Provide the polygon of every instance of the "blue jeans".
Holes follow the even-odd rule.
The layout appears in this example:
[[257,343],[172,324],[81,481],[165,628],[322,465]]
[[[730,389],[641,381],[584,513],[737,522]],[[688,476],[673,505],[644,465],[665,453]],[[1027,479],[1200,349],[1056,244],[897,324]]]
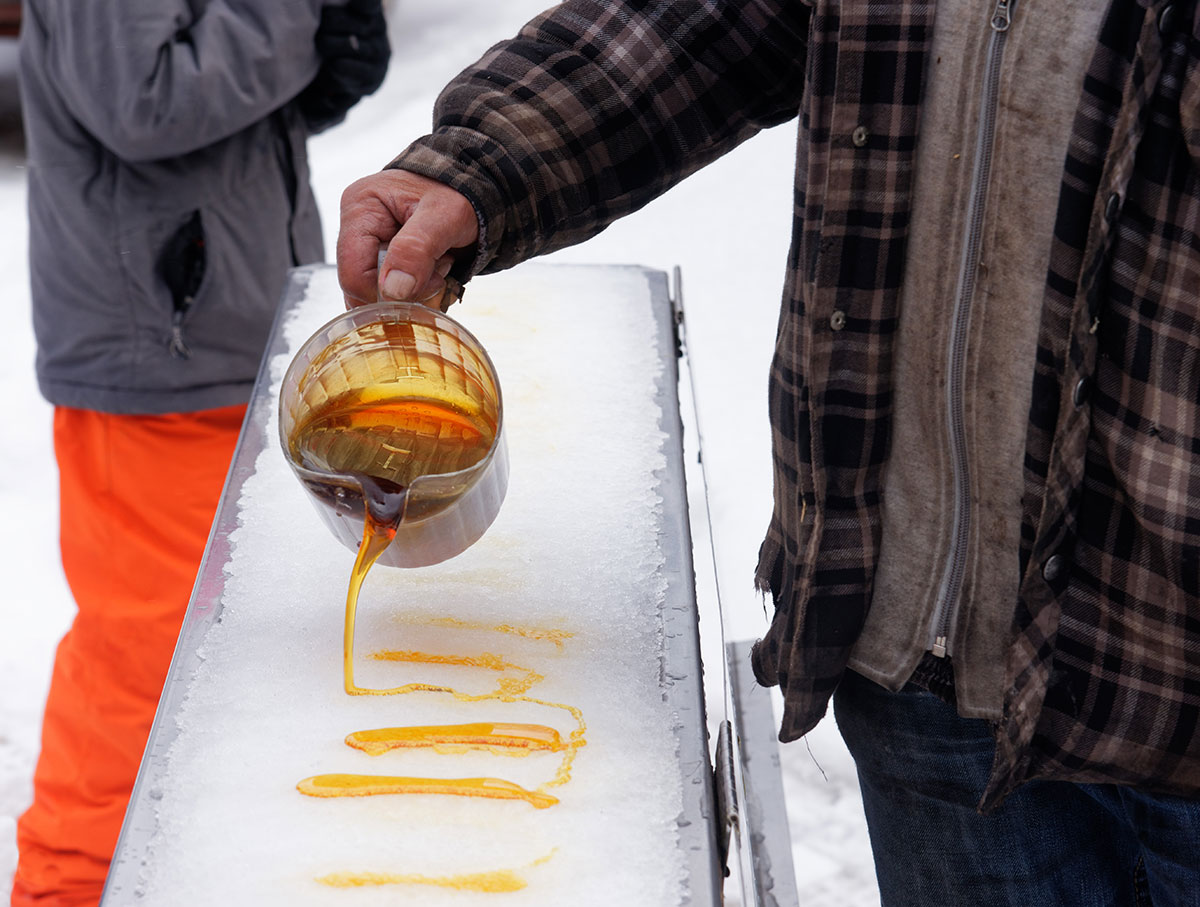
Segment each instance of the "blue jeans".
[[1200,800],[1150,795],[1125,786],[1047,781],[1029,781],[986,817],[976,810],[991,768],[994,746],[988,721],[962,718],[940,699],[911,685],[896,694],[849,671],[834,696],[834,709],[840,731],[856,763],[883,905],[899,907],[1000,907],[1100,907],[1200,905]]

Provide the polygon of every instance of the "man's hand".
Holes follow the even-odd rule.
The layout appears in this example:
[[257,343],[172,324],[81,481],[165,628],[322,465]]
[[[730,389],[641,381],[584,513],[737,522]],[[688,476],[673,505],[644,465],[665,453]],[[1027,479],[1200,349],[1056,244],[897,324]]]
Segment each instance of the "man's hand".
[[[445,287],[445,279],[454,262],[456,249],[470,254],[478,239],[478,220],[472,205],[462,194],[442,183],[402,170],[386,170],[358,180],[344,190],[341,201],[341,222],[337,245],[338,276],[349,308],[383,299],[435,301]],[[387,256],[380,267],[379,252],[386,245]]]

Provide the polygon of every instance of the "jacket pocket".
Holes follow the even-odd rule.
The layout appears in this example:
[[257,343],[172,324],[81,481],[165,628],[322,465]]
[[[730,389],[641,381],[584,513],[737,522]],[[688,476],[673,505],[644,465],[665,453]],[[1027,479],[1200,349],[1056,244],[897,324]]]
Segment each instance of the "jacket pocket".
[[172,302],[171,329],[169,341],[169,349],[173,357],[187,359],[191,354],[184,336],[184,327],[187,316],[194,304],[203,284],[207,268],[204,230],[200,210],[191,212],[182,225],[169,237],[159,252],[155,269],[169,291]]

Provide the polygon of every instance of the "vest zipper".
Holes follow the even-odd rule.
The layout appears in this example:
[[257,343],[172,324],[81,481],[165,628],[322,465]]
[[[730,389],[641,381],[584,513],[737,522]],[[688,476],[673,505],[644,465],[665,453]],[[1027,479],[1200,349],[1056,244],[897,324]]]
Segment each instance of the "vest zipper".
[[997,0],[989,22],[992,31],[984,71],[979,120],[967,213],[964,250],[961,258],[947,356],[947,419],[953,478],[953,516],[950,546],[936,600],[929,651],[939,658],[948,654],[948,639],[962,592],[971,528],[970,464],[965,427],[965,374],[970,320],[993,147],[1001,61],[1016,0]]

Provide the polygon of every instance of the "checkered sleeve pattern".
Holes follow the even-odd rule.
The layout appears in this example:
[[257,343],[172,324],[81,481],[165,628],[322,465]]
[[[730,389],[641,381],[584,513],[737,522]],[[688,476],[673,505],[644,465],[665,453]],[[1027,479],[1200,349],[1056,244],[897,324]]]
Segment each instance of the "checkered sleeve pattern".
[[411,146],[390,165],[447,181],[471,200],[485,225],[478,255],[461,276],[498,270],[589,238],[618,218],[635,210],[758,131],[796,116],[801,91],[809,8],[794,0],[631,0],[623,3],[569,0],[529,23],[511,40],[498,45],[444,88],[436,106],[434,132]]

